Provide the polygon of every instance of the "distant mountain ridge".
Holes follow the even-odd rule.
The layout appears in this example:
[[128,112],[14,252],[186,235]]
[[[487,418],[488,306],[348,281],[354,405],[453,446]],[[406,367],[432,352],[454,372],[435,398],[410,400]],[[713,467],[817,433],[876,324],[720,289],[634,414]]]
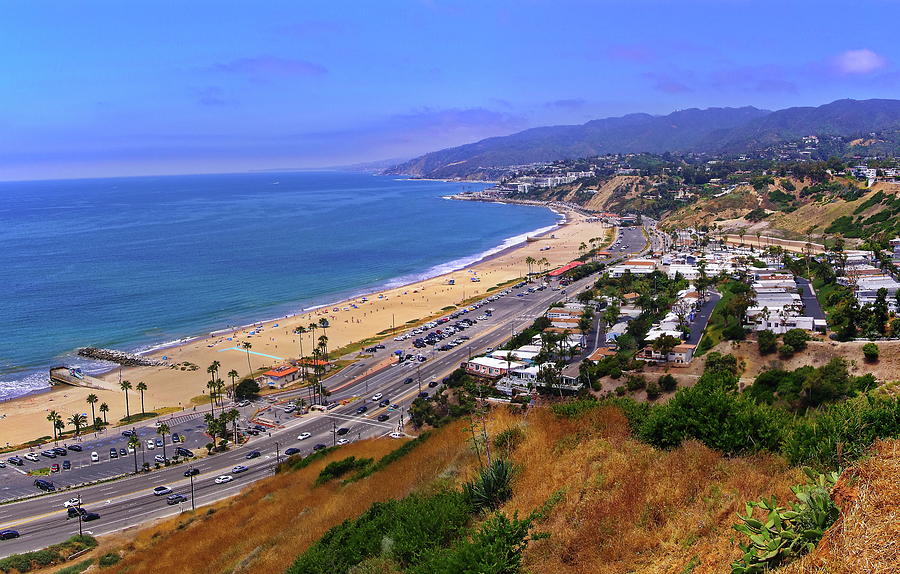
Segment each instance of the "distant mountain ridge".
[[865,100],[844,99],[817,107],[794,107],[776,111],[763,110],[751,106],[736,108],[685,109],[661,117],[640,113],[589,121],[585,124],[538,127],[506,136],[488,138],[474,143],[432,152],[389,168],[385,173],[438,178],[461,177],[485,167],[495,167],[578,158],[609,153],[677,152],[739,153],[812,135],[848,136],[889,129],[900,129],[900,100],[875,99]]

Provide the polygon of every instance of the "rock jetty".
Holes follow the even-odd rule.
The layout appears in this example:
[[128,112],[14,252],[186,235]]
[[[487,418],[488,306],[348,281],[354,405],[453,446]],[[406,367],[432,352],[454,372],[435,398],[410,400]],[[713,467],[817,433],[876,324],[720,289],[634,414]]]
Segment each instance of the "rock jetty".
[[134,366],[155,366],[163,364],[162,362],[153,360],[148,358],[111,349],[106,349],[90,347],[78,349],[77,354],[80,356],[92,359],[113,362],[125,366],[133,367]]

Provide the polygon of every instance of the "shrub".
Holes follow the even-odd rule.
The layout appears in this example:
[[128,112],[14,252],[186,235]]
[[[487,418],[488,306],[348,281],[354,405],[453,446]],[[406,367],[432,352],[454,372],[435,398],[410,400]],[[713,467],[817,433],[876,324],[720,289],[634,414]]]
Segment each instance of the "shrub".
[[652,381],[646,384],[646,392],[648,400],[654,400],[661,395],[661,389],[658,383]]
[[[810,480],[807,484],[791,487],[798,501],[792,502],[790,510],[777,506],[776,497],[747,502],[744,515],[737,514],[743,523],[732,526],[735,530],[749,536],[750,542],[739,545],[744,553],[740,560],[732,564],[731,574],[747,574],[765,572],[790,562],[814,549],[826,530],[838,518],[839,510],[830,497],[830,492],[837,480],[839,474],[835,472],[825,475],[817,475],[804,468]],[[764,522],[753,517],[753,509],[762,510],[766,515]]]
[[629,375],[626,381],[626,387],[628,391],[635,391],[643,388],[648,384],[644,376],[635,374],[631,374],[633,375]]
[[524,438],[524,431],[518,426],[514,426],[499,433],[494,437],[493,442],[496,449],[506,449],[509,453],[519,445]]
[[362,458],[358,459],[354,456],[352,456],[336,461],[332,461],[321,470],[316,481],[317,485],[322,484],[336,478],[338,478],[352,471],[364,469],[373,463],[374,459],[370,458]]
[[744,340],[746,337],[746,331],[743,326],[738,323],[732,323],[725,328],[722,332],[724,338],[728,340]]
[[782,339],[785,345],[789,345],[797,352],[805,350],[807,341],[809,341],[810,337],[806,330],[794,328],[789,330],[783,334]]
[[678,383],[676,378],[672,375],[667,373],[659,377],[658,384],[662,390],[666,392],[670,392],[676,390]]
[[793,356],[795,350],[792,346],[787,344],[783,344],[778,348],[780,358],[789,358]]
[[98,561],[99,566],[104,567],[111,566],[117,564],[121,560],[121,556],[115,552],[110,552],[100,557]]
[[235,389],[235,399],[240,400],[246,399],[256,396],[260,391],[259,385],[253,378],[246,378],[239,382]]
[[777,336],[770,330],[764,330],[757,333],[758,341],[758,350],[761,355],[766,355],[775,352],[777,348]]
[[484,468],[477,479],[473,482],[464,484],[464,492],[474,508],[495,510],[512,496],[512,481],[513,465],[508,461],[501,459],[497,459],[489,466]]
[[862,350],[865,360],[869,362],[874,362],[878,360],[879,356],[879,348],[877,344],[870,342],[863,345]]

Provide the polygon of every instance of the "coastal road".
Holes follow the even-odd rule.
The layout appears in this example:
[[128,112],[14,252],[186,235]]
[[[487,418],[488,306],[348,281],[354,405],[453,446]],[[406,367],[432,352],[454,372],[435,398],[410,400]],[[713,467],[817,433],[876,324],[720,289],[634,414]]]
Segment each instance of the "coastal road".
[[[406,411],[421,389],[432,394],[436,389],[427,387],[429,381],[439,381],[472,355],[478,354],[488,347],[497,347],[515,332],[527,326],[552,303],[565,298],[561,291],[544,290],[533,293],[520,289],[489,304],[495,309],[493,317],[464,332],[472,338],[467,343],[445,352],[428,350],[429,360],[416,366],[393,365],[353,381],[328,380],[328,387],[334,389],[330,400],[348,403],[323,413],[312,413],[297,417],[288,417],[283,427],[250,439],[248,443],[232,450],[200,459],[192,464],[202,473],[194,478],[194,501],[199,507],[234,495],[247,484],[272,474],[277,454],[290,447],[298,448],[303,456],[309,455],[316,444],[332,445],[338,437],[333,431],[342,427],[350,430],[342,438],[353,440],[386,436],[407,422]],[[20,538],[0,542],[0,556],[39,549],[60,541],[78,532],[77,519],[67,520],[63,502],[76,494],[80,495],[85,508],[102,516],[81,526],[94,535],[110,533],[155,519],[173,515],[189,508],[190,502],[168,507],[164,498],[150,493],[155,486],[165,485],[190,498],[190,480],[183,476],[189,462],[107,482],[0,505],[0,529],[13,528],[22,533]],[[641,253],[646,243],[640,228],[625,228],[620,235],[624,249],[613,255]],[[188,445],[195,448],[209,440],[202,432],[202,418],[191,418],[175,424],[189,437]],[[590,286],[595,279],[592,275],[565,288],[569,297]],[[399,408],[381,408],[369,399],[377,391]],[[114,474],[133,470],[133,458],[118,461],[124,468],[110,466],[106,469]],[[233,482],[217,486],[213,479],[222,473],[234,476]],[[389,340],[383,353],[409,345],[408,341],[398,342]],[[32,479],[13,471],[18,478],[33,493]],[[153,427],[138,429],[142,438],[156,435]],[[230,470],[237,465],[248,466],[247,472],[233,474]],[[125,445],[123,438],[105,437],[101,440]],[[98,450],[97,443],[86,441],[85,451]],[[260,457],[248,460],[245,454],[255,450],[261,453]],[[301,441],[297,436],[302,432],[311,432],[311,437]],[[379,414],[389,414],[389,419],[383,423],[376,420]],[[361,415],[356,410],[364,403],[369,410]]]

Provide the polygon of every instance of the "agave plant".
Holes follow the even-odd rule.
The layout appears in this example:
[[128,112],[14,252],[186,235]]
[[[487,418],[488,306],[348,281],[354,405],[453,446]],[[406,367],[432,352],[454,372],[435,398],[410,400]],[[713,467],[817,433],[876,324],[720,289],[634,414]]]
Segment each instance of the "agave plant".
[[495,510],[512,496],[512,485],[513,465],[509,461],[498,459],[482,470],[478,478],[473,482],[464,484],[464,490],[472,504],[475,508]]

